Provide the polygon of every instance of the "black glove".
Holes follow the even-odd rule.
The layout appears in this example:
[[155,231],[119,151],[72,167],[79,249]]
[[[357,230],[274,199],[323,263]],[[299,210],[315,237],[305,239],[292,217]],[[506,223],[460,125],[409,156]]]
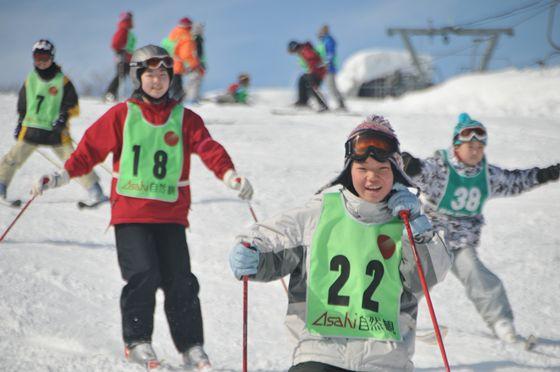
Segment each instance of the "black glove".
[[19,135],[20,132],[22,128],[22,124],[20,123],[18,123],[14,131],[14,136],[16,140],[18,139]]
[[410,176],[413,177],[417,175],[421,172],[421,161],[417,158],[413,157],[410,153],[407,152],[403,152],[402,155],[405,173]]
[[558,180],[560,176],[560,163],[543,169],[538,169],[536,177],[539,184],[545,183],[549,181]]
[[59,118],[52,122],[53,132],[59,134],[63,131],[66,126],[66,119],[62,117],[59,117]]

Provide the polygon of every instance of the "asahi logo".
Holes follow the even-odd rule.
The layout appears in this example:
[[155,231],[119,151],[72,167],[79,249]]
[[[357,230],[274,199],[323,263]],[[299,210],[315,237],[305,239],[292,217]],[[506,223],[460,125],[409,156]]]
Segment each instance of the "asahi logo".
[[175,133],[172,131],[167,131],[164,136],[164,140],[166,144],[172,147],[176,145],[179,141],[179,136]]
[[58,93],[58,89],[54,86],[51,86],[48,91],[50,95],[54,96]]

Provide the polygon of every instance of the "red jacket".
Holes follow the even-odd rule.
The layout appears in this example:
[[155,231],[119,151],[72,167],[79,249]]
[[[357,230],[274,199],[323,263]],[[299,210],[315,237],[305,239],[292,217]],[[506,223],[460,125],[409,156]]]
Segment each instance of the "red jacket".
[[[78,146],[64,166],[71,177],[78,177],[89,173],[96,164],[103,162],[109,153],[113,153],[113,169],[115,173],[119,171],[121,149],[123,142],[123,133],[124,125],[127,114],[127,104],[123,102],[114,106],[87,129]],[[111,224],[136,223],[175,223],[188,226],[188,213],[191,201],[190,186],[180,187],[178,200],[172,203],[146,199],[127,197],[116,193],[117,178],[113,178],[111,186]],[[184,160],[181,180],[189,180],[191,153],[198,154],[205,165],[212,170],[217,178],[222,179],[226,171],[234,168],[231,158],[221,144],[212,139],[200,116],[185,107],[183,121]],[[166,122],[173,108],[179,102],[173,101],[159,105],[147,103],[133,98],[129,100],[140,105],[144,118],[154,125],[160,125]]]
[[126,62],[130,62],[131,54],[126,51],[125,48],[127,44],[128,38],[128,30],[132,27],[131,20],[130,19],[126,20],[123,20],[118,23],[117,30],[112,37],[112,41],[111,46],[115,53],[124,52],[125,54]]
[[315,75],[321,79],[323,79],[327,72],[326,67],[323,62],[319,54],[316,52],[311,43],[307,42],[298,50],[298,54],[302,60],[306,63],[310,73]]

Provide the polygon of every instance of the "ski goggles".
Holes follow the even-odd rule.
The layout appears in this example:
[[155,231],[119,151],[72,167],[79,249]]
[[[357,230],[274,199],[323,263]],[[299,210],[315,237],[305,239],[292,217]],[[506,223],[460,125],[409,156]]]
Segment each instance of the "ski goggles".
[[50,54],[46,53],[34,53],[33,56],[33,60],[36,62],[47,62],[51,60],[52,58],[52,56]]
[[383,162],[387,160],[396,152],[398,152],[398,145],[395,139],[389,137],[379,133],[380,132],[365,131],[367,132],[360,132],[346,142],[345,147],[345,156],[353,159],[354,160],[365,160],[370,156],[379,161]]
[[144,61],[136,62],[131,62],[130,67],[148,68],[152,69],[156,69],[160,67],[169,68],[173,68],[173,59],[167,55],[163,57],[156,57],[150,58]]
[[466,128],[461,131],[457,136],[457,140],[461,142],[469,142],[475,140],[480,141],[478,142],[486,143],[487,138],[487,134],[485,129],[478,127],[472,127],[470,128]]

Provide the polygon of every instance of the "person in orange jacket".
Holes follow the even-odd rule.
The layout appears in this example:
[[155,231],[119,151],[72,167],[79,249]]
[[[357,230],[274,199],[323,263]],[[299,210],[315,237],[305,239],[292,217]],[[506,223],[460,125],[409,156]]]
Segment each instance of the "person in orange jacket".
[[115,58],[117,67],[115,76],[111,82],[104,96],[104,101],[109,102],[114,102],[119,99],[118,95],[119,85],[123,83],[126,76],[129,72],[129,63],[136,44],[136,36],[131,30],[133,27],[133,16],[131,12],[122,12],[119,16],[119,20],[117,30],[113,36],[111,46],[115,53]]
[[[180,19],[178,24],[162,42],[162,47],[167,50],[174,60],[173,70],[174,76],[170,89],[170,96],[178,100],[183,100],[187,95],[186,99],[193,98],[186,94],[191,90],[199,90],[200,84],[205,71],[197,54],[196,45],[191,32],[192,28],[192,21],[187,16]],[[182,75],[188,76],[188,80],[185,85],[185,89],[183,88]]]

